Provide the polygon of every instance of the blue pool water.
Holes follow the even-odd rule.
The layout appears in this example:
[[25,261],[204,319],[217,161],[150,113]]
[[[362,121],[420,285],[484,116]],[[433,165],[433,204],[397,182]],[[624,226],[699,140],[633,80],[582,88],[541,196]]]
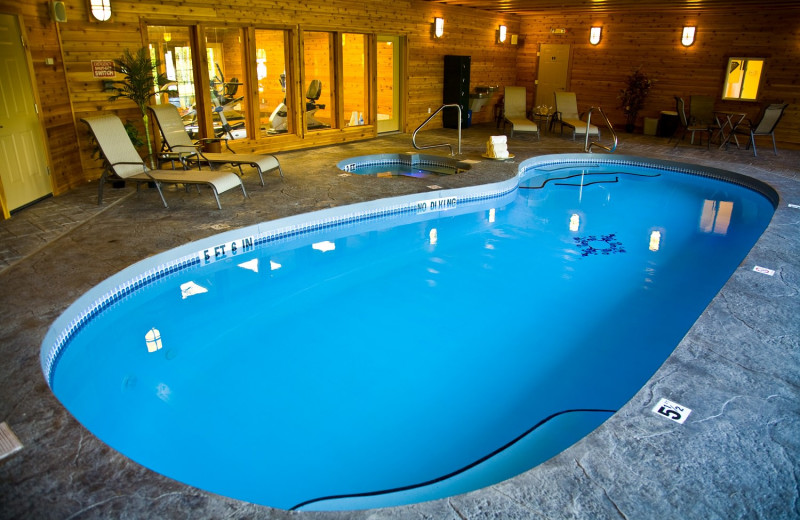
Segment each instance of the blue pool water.
[[131,459],[175,479],[223,495],[285,509],[350,509],[387,506],[444,497],[500,482],[545,461],[584,437],[627,402],[662,364],[760,236],[774,212],[774,202],[745,186],[680,171],[686,168],[663,162],[661,169],[578,158],[557,158],[527,160],[518,179],[494,185],[393,199],[297,217],[213,237],[133,266],[78,301],[55,323],[43,345],[43,368],[55,395],[93,434]]

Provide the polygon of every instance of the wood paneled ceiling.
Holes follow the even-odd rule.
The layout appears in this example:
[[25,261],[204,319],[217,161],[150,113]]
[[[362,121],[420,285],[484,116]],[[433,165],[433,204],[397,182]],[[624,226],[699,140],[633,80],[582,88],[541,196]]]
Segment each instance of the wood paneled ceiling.
[[715,9],[729,9],[748,6],[763,9],[799,9],[800,3],[796,0],[424,0],[431,3],[472,8],[504,14],[527,15],[536,13],[585,11],[598,12],[607,12],[635,10],[644,11]]

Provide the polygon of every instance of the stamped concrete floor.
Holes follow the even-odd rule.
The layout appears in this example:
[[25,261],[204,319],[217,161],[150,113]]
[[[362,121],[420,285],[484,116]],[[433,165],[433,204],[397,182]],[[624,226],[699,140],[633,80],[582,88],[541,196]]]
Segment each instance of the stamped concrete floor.
[[[657,518],[661,519],[800,518],[800,333],[798,294],[800,223],[798,168],[800,151],[781,149],[777,157],[763,144],[758,158],[745,149],[721,150],[683,144],[676,149],[663,138],[622,134],[618,153],[713,166],[755,177],[772,185],[782,197],[768,230],[662,367],[635,397],[596,431],[556,457],[511,480],[472,493],[411,506],[341,513],[291,513],[237,501],[192,488],[147,470],[104,445],[75,421],[51,393],[40,371],[39,347],[48,327],[68,305],[95,284],[136,261],[184,243],[230,229],[308,211],[389,196],[433,191],[434,184],[448,189],[512,178],[522,160],[540,154],[581,152],[582,144],[557,135],[543,135],[540,142],[526,136],[509,140],[514,161],[483,161],[466,173],[427,179],[344,176],[334,166],[341,159],[370,153],[411,151],[410,135],[397,134],[359,143],[279,154],[286,178],[268,175],[263,189],[252,171],[245,178],[249,199],[234,192],[223,193],[221,212],[208,192],[170,190],[166,194],[170,209],[163,208],[155,190],[110,189],[104,206],[95,205],[96,183],[35,204],[0,222],[0,421],[6,421],[25,447],[0,462],[0,518],[33,519],[139,518],[356,519],[404,519]],[[463,158],[480,160],[488,135],[500,133],[492,125],[477,125],[464,131]],[[694,409],[687,422],[680,426],[650,412],[662,396]],[[435,130],[419,134],[420,144],[456,141],[454,130]],[[756,265],[776,270],[773,277],[752,271]]]

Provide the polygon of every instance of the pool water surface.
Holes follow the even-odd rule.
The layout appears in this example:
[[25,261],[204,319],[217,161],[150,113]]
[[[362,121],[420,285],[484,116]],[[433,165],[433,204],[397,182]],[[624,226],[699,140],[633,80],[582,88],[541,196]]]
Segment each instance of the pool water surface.
[[[215,493],[284,509],[366,509],[435,499],[491,485],[538,465],[586,436],[626,403],[658,369],[764,231],[774,211],[774,201],[740,184],[683,172],[683,167],[650,168],[622,159],[616,164],[553,155],[523,162],[519,178],[496,186],[465,189],[374,203],[370,207],[406,208],[355,218],[349,207],[302,218],[322,224],[271,235],[264,227],[249,228],[181,248],[180,254],[191,261],[125,288],[136,265],[72,306],[54,325],[43,345],[44,370],[54,393],[69,411],[95,435],[131,459],[172,478]],[[99,297],[104,303],[87,318],[69,322]],[[147,264],[179,258],[168,251]]]

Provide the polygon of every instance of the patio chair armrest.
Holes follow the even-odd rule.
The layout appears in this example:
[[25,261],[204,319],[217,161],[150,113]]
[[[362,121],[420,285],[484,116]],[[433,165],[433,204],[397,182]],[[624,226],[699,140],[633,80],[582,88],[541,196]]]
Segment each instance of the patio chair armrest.
[[143,161],[139,162],[129,161],[119,161],[121,162],[109,163],[108,168],[112,168],[118,165],[134,165],[141,166],[143,173],[152,179],[155,180],[149,172],[146,165]]
[[228,144],[229,139],[223,138],[203,138],[198,140],[197,141],[198,145],[200,143],[206,144],[204,143],[219,142],[224,142],[226,147],[227,148],[229,152],[234,153],[236,152],[230,148],[229,143]]

